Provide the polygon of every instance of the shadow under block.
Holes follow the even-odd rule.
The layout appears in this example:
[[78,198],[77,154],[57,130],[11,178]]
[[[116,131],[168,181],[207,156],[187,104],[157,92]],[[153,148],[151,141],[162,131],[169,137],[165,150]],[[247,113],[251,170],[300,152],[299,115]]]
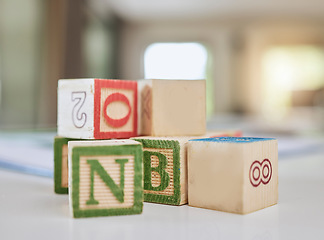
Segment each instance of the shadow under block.
[[160,80],[155,79],[151,80],[138,80],[139,103],[138,106],[140,117],[138,127],[140,135],[153,136],[186,136],[201,135],[205,134],[206,128],[206,87],[205,80]]
[[242,214],[248,213],[268,207],[278,202],[278,153],[277,140],[270,138],[223,137],[219,138],[197,139],[188,141],[188,197],[190,206]]
[[143,188],[142,145],[136,141],[130,140],[104,140],[100,141],[71,141],[68,143],[69,177],[69,187],[70,209],[74,218],[118,215],[141,214],[143,206]]
[[133,139],[142,143],[143,147],[144,180],[144,201],[158,203],[174,205],[181,205],[187,203],[187,158],[186,160],[187,144],[189,138],[165,137],[142,137],[138,138],[133,138]]
[[99,139],[122,138],[127,138],[137,136],[137,81],[101,79],[71,79],[69,80],[59,80],[58,85],[58,135],[64,137],[80,139]]

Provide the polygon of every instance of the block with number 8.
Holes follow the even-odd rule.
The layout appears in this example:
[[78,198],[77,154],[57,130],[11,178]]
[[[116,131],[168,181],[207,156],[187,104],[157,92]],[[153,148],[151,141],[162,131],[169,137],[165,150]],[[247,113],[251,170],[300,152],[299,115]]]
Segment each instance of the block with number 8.
[[188,197],[190,206],[205,208],[235,213],[244,214],[249,213],[276,204],[278,200],[278,158],[277,139],[269,138],[229,137],[221,137],[217,138],[195,139],[188,142]]
[[58,135],[64,137],[80,139],[99,139],[122,138],[129,138],[137,135],[137,81],[102,79],[72,79],[70,80],[59,80],[58,85]]

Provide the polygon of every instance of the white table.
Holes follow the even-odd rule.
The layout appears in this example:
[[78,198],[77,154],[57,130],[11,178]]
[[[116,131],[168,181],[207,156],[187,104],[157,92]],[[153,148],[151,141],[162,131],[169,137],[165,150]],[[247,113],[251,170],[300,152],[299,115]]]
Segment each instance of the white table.
[[68,201],[68,196],[54,194],[52,179],[8,171],[0,168],[0,239],[27,239],[44,240],[53,239],[57,240],[66,239],[73,239],[77,240],[88,239],[148,239],[152,240],[161,239],[260,239],[268,240],[273,239],[324,239],[324,155],[321,151],[300,156],[279,158],[279,204],[275,206],[246,215],[238,215],[209,210],[190,207],[186,205],[179,207],[156,204],[144,203],[143,214],[139,215],[80,219],[72,219],[69,214]]

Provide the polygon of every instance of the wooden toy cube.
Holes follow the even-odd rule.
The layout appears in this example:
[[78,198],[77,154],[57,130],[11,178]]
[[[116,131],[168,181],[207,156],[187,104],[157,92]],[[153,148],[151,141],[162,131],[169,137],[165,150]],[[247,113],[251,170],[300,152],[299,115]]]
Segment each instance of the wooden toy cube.
[[144,201],[151,202],[175,205],[181,205],[187,203],[187,162],[186,155],[188,138],[164,137],[141,137],[139,138],[134,138],[134,140],[141,142],[143,146],[144,181]]
[[190,140],[188,144],[188,190],[189,206],[198,207],[242,214],[249,213],[276,204],[278,200],[278,157],[277,140],[270,138],[223,137],[219,138],[211,138]]
[[139,97],[139,103],[138,105],[140,117],[138,126],[140,135],[161,136],[182,136],[201,135],[205,134],[206,128],[206,93],[205,80],[155,80],[142,80],[138,81]]
[[122,138],[127,138],[137,136],[137,81],[99,79],[75,79],[73,80],[59,80],[58,85],[58,135],[63,137],[83,139],[99,139]]
[[65,138],[56,136],[54,140],[54,189],[55,193],[62,194],[68,194],[68,142],[71,141],[83,141],[79,139]]
[[54,189],[55,193],[63,194],[67,194],[68,192],[68,141],[72,139],[59,137],[55,137],[54,142]]
[[142,155],[142,147],[140,143],[132,140],[103,140],[101,141],[71,141],[68,143],[69,175],[69,187],[70,207],[73,217],[78,218],[85,217],[134,214],[138,214],[142,212],[143,202]]

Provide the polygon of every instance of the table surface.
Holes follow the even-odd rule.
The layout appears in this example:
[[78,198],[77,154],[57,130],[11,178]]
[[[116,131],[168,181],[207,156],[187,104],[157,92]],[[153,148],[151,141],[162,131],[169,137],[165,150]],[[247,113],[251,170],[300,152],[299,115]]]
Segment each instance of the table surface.
[[299,154],[280,157],[279,166],[279,204],[247,215],[239,215],[185,206],[170,206],[158,204],[144,203],[143,213],[139,215],[80,219],[72,219],[69,213],[68,196],[55,194],[53,188],[53,179],[0,169],[0,239],[79,239],[167,239],[262,239],[266,240],[275,239],[324,239],[324,151],[316,151],[305,154]]

